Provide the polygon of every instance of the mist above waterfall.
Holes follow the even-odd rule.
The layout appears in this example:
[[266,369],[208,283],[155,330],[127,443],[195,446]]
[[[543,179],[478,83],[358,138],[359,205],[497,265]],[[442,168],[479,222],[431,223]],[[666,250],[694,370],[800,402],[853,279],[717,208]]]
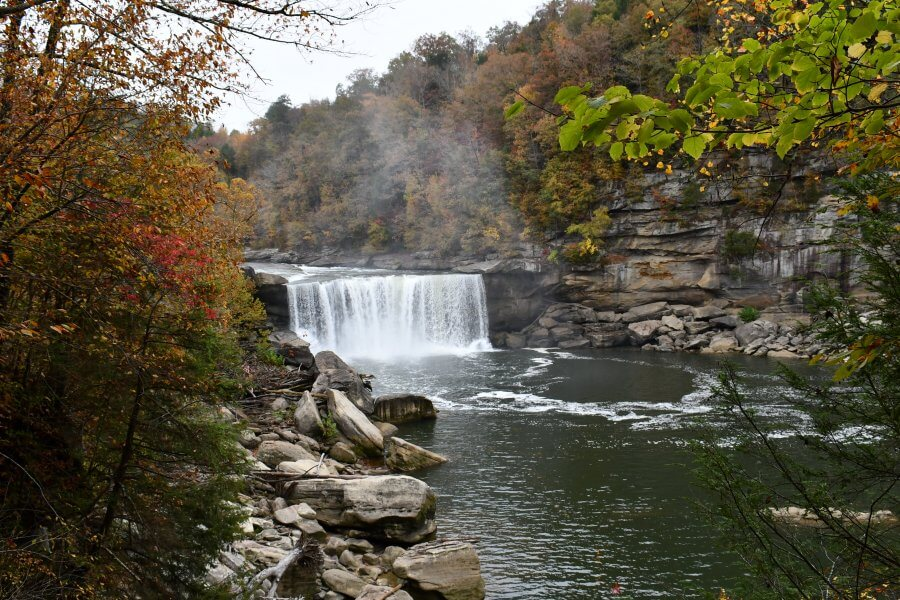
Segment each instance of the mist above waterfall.
[[346,357],[365,357],[378,359],[390,357],[461,353],[490,349],[488,337],[488,316],[484,285],[480,275],[445,274],[441,275],[396,275],[369,277],[351,277],[325,281],[298,281],[287,286],[292,331],[311,342],[314,351],[332,350]]

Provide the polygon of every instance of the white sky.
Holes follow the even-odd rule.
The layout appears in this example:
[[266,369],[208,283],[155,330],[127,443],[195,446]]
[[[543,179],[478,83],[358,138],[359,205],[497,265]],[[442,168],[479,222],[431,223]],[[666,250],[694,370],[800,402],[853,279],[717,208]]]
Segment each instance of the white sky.
[[526,23],[543,0],[393,0],[392,4],[381,8],[361,20],[340,28],[337,37],[344,42],[344,49],[356,55],[346,57],[317,53],[303,54],[289,47],[270,43],[258,43],[253,46],[252,62],[259,73],[268,80],[268,84],[256,80],[251,94],[258,99],[229,97],[225,101],[228,106],[221,110],[213,122],[215,128],[224,123],[228,129],[244,130],[251,121],[263,115],[269,104],[282,94],[288,94],[296,106],[312,99],[333,98],[335,89],[353,71],[360,68],[370,68],[379,73],[385,70],[391,58],[411,47],[415,39],[424,34],[446,32],[453,34],[469,29],[482,37],[490,27],[509,21]]

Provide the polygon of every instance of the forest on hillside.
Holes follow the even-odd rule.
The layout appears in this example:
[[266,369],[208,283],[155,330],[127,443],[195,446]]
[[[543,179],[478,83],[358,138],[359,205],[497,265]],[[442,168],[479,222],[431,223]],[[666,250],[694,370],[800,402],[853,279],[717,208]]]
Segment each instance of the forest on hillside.
[[[336,90],[336,98],[295,106],[283,95],[246,132],[215,130],[208,124],[196,127],[192,134],[196,147],[218,149],[227,174],[248,179],[259,189],[260,210],[255,244],[310,251],[334,248],[367,251],[433,251],[443,256],[514,254],[523,242],[562,245],[564,256],[574,261],[595,259],[608,221],[605,212],[613,194],[639,190],[642,173],[656,165],[621,164],[594,148],[562,153],[557,139],[559,106],[553,100],[561,87],[589,82],[598,90],[617,84],[651,96],[667,97],[666,85],[678,59],[714,46],[719,18],[710,4],[694,3],[662,37],[649,30],[659,3],[618,0],[550,0],[524,25],[508,22],[490,29],[485,40],[471,34],[425,34],[409,50],[395,57],[383,73],[358,69]],[[516,119],[504,120],[504,110],[522,98],[528,106]]]

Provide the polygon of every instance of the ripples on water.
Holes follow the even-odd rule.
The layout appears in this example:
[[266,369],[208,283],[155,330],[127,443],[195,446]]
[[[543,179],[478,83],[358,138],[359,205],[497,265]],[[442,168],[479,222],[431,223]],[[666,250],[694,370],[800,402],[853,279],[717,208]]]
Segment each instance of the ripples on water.
[[[405,363],[355,360],[360,370],[375,374],[376,394],[411,391],[431,396],[441,411],[438,421],[401,427],[403,438],[448,456],[452,462],[419,475],[437,491],[439,536],[476,538],[490,599],[553,599],[584,600],[611,597],[614,584],[621,586],[621,598],[695,598],[729,584],[743,573],[733,557],[718,548],[716,533],[694,505],[703,493],[692,485],[692,458],[685,448],[697,420],[711,420],[710,389],[715,380],[716,358],[701,355],[644,353],[637,351],[562,352],[550,350],[526,350],[425,358]],[[773,373],[774,361],[736,357],[761,409],[773,415],[790,414],[778,395],[786,393]]]

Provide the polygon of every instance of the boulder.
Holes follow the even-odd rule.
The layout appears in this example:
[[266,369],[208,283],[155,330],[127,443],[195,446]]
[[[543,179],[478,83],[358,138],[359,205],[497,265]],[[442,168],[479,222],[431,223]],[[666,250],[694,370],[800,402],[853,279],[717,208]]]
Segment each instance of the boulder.
[[446,600],[481,600],[485,597],[484,584],[480,570],[480,563],[474,548],[468,543],[450,541],[420,544],[412,547],[393,562],[393,570],[396,575],[408,580],[413,592],[420,591],[429,594],[429,597]]
[[685,343],[682,349],[687,351],[694,350],[698,350],[705,347],[709,345],[709,340],[704,337],[697,337]]
[[222,585],[231,579],[235,577],[235,573],[228,567],[218,562],[214,562],[212,566],[208,568],[207,572],[204,579],[207,584],[211,586],[217,586]]
[[801,358],[797,353],[789,350],[776,350],[774,351],[769,351],[767,355],[769,358],[784,359],[797,359]]
[[248,560],[252,562],[268,566],[274,566],[288,554],[287,550],[261,544],[251,540],[240,540],[232,544],[233,549],[242,554]]
[[329,475],[333,476],[338,474],[333,468],[323,463],[321,465],[318,460],[308,460],[302,459],[295,461],[286,461],[278,464],[276,470],[282,472],[299,474],[318,475]]
[[383,437],[379,429],[367,418],[365,414],[339,390],[327,389],[327,406],[332,418],[340,431],[354,444],[365,453],[374,456],[378,456],[382,454],[384,444]]
[[689,305],[681,304],[676,304],[669,307],[673,315],[679,317],[684,317],[693,314],[693,307]]
[[399,432],[399,428],[393,424],[380,421],[375,421],[374,423],[379,430],[381,431],[383,438],[387,439],[394,436]]
[[306,369],[310,369],[315,365],[315,360],[310,348],[310,344],[291,331],[276,331],[269,335],[268,339],[274,350],[283,360],[286,365],[296,366]]
[[244,429],[240,432],[238,442],[245,448],[251,450],[257,448],[261,442],[260,438],[252,431]]
[[311,391],[315,393],[323,393],[328,389],[334,389],[342,391],[356,407],[367,414],[372,414],[374,407],[374,402],[370,391],[358,373],[333,352],[329,351],[322,351],[315,355],[315,360],[319,375],[315,381]]
[[612,323],[621,321],[622,315],[618,314],[613,311],[598,311],[596,313],[597,321],[602,322],[608,323]]
[[559,349],[569,350],[591,347],[592,343],[589,339],[582,337],[574,337],[566,339],[559,340],[558,345]]
[[527,343],[527,338],[523,334],[510,332],[506,334],[506,346],[511,349],[520,349],[525,347]]
[[775,324],[762,320],[757,320],[750,323],[740,325],[735,329],[734,334],[741,346],[748,346],[753,342],[759,340],[763,340],[775,331]]
[[695,320],[708,320],[726,315],[725,311],[715,306],[708,305],[708,306],[693,307],[692,311]]
[[602,348],[627,345],[629,338],[625,325],[621,323],[602,322],[585,326],[585,335],[594,348]]
[[726,316],[718,317],[710,319],[709,323],[721,328],[726,329],[734,329],[743,323],[738,317],[727,315]]
[[680,331],[684,329],[684,323],[681,319],[676,316],[672,315],[666,315],[661,318],[662,324],[672,330],[676,331]]
[[292,524],[293,526],[300,530],[307,537],[315,540],[320,543],[325,541],[327,537],[327,533],[317,521],[313,519],[300,518]]
[[295,427],[300,434],[311,436],[320,436],[324,430],[316,404],[310,393],[306,390],[299,401],[293,415],[294,423]]
[[714,327],[707,322],[703,321],[684,321],[684,327],[688,334],[695,335],[711,330]]
[[273,468],[284,462],[291,462],[299,460],[307,460],[318,461],[318,457],[309,452],[301,446],[282,440],[268,440],[261,442],[257,451],[256,458],[267,466]]
[[436,528],[435,519],[436,498],[430,487],[422,481],[404,475],[387,475],[352,479],[322,478],[297,480],[286,484],[284,496],[292,503],[306,503],[315,511],[317,520],[328,527],[361,530],[370,538],[405,543],[418,543],[434,533]]
[[331,458],[340,462],[348,464],[354,464],[357,460],[357,456],[349,444],[341,441],[337,442],[330,448],[328,453]]
[[327,569],[322,574],[322,580],[328,588],[338,593],[342,594],[351,598],[355,598],[361,594],[367,583],[357,576],[341,569]]
[[710,342],[708,348],[710,352],[722,353],[734,350],[738,347],[738,343],[735,337],[730,334],[723,334],[713,338]]
[[660,320],[649,320],[629,324],[627,329],[629,337],[635,345],[639,346],[649,342],[662,324]]
[[411,596],[406,592],[402,590],[398,590],[391,594],[392,587],[373,585],[367,585],[359,596],[356,597],[356,600],[383,600],[387,598],[389,600],[413,600]]
[[446,457],[427,450],[397,437],[392,437],[385,442],[385,464],[394,472],[410,472],[439,465],[449,461]]
[[647,321],[657,319],[669,312],[668,303],[663,301],[661,302],[655,302],[630,308],[621,318],[626,323],[633,323],[641,321]]
[[374,416],[377,420],[393,424],[404,423],[436,418],[437,412],[431,400],[424,396],[412,394],[391,394],[377,397],[374,404]]

